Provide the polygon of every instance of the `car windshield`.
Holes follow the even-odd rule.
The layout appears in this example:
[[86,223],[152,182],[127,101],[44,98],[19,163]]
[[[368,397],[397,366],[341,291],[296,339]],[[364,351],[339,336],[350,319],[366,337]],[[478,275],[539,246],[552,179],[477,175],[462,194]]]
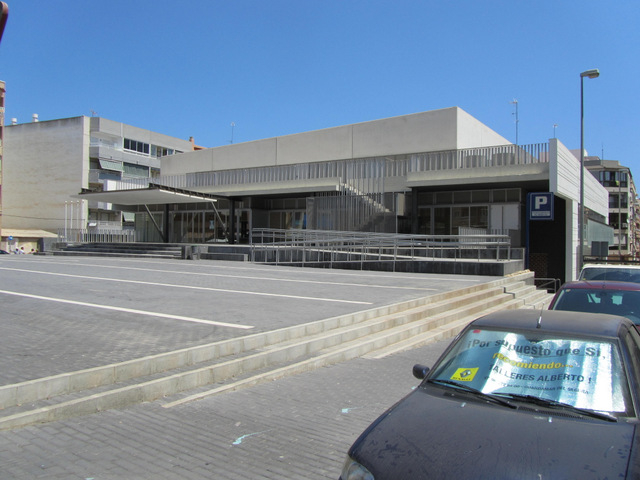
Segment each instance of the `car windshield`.
[[596,339],[567,338],[556,335],[535,335],[513,332],[483,329],[470,329],[462,336],[429,376],[432,381],[453,381],[488,394],[498,394],[534,397],[567,404],[577,408],[610,413],[628,413],[631,409],[625,371],[621,362],[617,343]]
[[624,316],[628,318],[636,324],[640,324],[640,291],[604,289],[598,288],[591,289],[579,288],[564,288],[560,292],[556,301],[553,306],[553,310],[576,311],[591,313],[600,313]]
[[580,274],[578,280],[624,281],[640,283],[640,268],[628,268],[620,266],[615,267],[584,267]]

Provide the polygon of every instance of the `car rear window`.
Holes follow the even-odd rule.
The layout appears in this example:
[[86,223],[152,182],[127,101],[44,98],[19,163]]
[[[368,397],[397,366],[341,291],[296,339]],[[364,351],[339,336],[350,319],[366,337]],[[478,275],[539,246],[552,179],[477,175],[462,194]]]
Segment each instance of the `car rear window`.
[[553,310],[576,311],[592,313],[600,313],[623,316],[627,317],[636,324],[640,324],[640,291],[630,290],[620,290],[597,288],[592,289],[584,288],[572,288],[568,287],[560,290],[558,297],[553,306]]
[[458,341],[429,378],[460,382],[486,393],[528,395],[569,404],[578,408],[611,413],[627,412],[631,409],[625,372],[623,367],[617,342],[595,339],[567,338],[561,336],[533,335],[506,331],[470,329]]
[[578,280],[624,281],[640,283],[640,268],[610,267],[584,267],[580,274]]

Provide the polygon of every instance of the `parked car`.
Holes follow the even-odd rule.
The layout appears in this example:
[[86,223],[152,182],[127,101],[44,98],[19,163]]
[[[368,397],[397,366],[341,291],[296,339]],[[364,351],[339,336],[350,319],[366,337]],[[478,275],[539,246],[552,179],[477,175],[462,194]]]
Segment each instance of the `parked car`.
[[579,275],[578,280],[591,280],[614,281],[640,282],[640,265],[608,264],[589,264],[584,265]]
[[10,253],[4,250],[0,250],[0,254],[8,254]]
[[640,332],[640,283],[609,281],[577,281],[565,283],[555,295],[550,304],[549,309],[554,310],[575,311],[593,313],[602,313],[625,316],[631,320]]
[[575,312],[522,310],[492,314],[473,321],[455,339],[431,370],[421,365],[414,366],[414,376],[424,379],[417,388],[373,422],[350,447],[340,480],[431,479],[551,479],[640,478],[640,420],[637,410],[640,406],[640,335],[629,320],[623,317]]

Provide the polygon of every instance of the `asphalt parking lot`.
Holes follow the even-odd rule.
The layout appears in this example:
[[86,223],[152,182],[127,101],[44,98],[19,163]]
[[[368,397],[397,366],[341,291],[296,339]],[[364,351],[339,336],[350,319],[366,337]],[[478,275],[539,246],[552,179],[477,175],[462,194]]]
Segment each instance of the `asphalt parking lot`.
[[[0,385],[93,367],[367,309],[494,280],[484,277],[284,268],[232,262],[147,260],[87,257],[10,256],[0,257],[0,358],[4,367],[0,373]],[[410,375],[413,363],[433,363],[447,343],[443,342],[379,359],[358,359],[311,372],[169,408],[158,401],[67,420],[0,432],[0,470],[2,478],[141,479],[337,478],[347,448],[373,419],[419,383]]]

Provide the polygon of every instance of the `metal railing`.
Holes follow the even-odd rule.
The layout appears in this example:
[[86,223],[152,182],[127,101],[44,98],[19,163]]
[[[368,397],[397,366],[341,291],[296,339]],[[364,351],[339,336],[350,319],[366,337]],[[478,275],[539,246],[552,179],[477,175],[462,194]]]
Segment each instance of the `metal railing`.
[[[339,160],[276,166],[267,166],[217,171],[194,172],[181,175],[161,176],[154,179],[145,178],[121,180],[116,189],[146,188],[151,183],[172,187],[198,190],[199,188],[232,185],[244,185],[302,180],[326,179],[335,178],[338,182],[351,184],[355,181],[359,181],[358,190],[368,193],[370,187],[374,191],[384,191],[383,178],[399,177],[416,172],[474,168],[495,167],[549,162],[548,143],[526,145],[509,145],[381,157]],[[362,185],[370,185],[366,190]]]
[[550,278],[534,277],[534,283],[537,289],[542,289],[547,290],[548,293],[555,293],[559,290],[562,283],[560,279],[556,278]]
[[135,230],[131,229],[124,230],[120,229],[86,229],[68,228],[58,230],[58,243],[131,243],[136,242],[136,234]]
[[401,262],[434,260],[447,261],[505,261],[513,259],[509,235],[412,235],[314,230],[253,229],[252,233],[251,262],[258,263],[301,265],[301,266],[323,264],[331,268],[336,264],[349,264],[363,268],[366,263],[393,263],[395,271],[395,265]]

